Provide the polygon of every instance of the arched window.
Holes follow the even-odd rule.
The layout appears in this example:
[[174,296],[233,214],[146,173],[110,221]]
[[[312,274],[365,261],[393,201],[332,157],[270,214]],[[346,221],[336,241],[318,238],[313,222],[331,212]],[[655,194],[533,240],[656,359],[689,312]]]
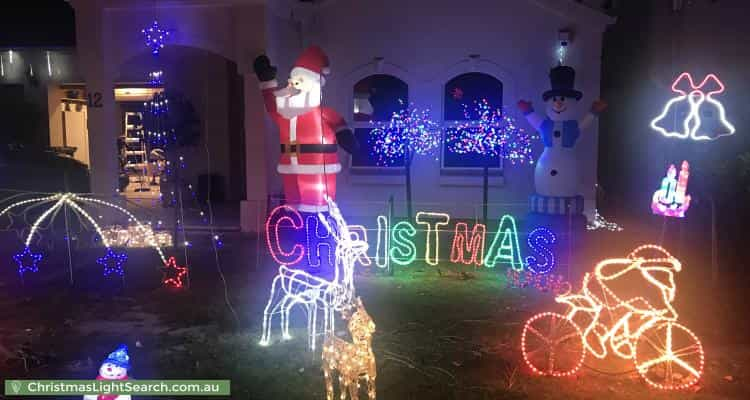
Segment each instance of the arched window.
[[[370,132],[373,128],[370,121],[388,121],[395,112],[408,105],[408,85],[400,79],[391,75],[383,74],[375,74],[363,78],[354,85],[353,117],[355,134],[360,144],[360,149],[352,155],[352,167],[383,167],[377,164],[377,157],[373,155]],[[396,160],[390,167],[403,167],[403,160]]]
[[475,153],[459,154],[453,150],[455,145],[453,139],[454,125],[461,122],[470,121],[478,116],[474,111],[477,103],[485,100],[494,108],[503,108],[503,85],[501,81],[489,74],[478,72],[469,72],[454,77],[445,84],[444,91],[444,104],[445,138],[442,153],[442,167],[446,169],[455,168],[481,168],[486,165],[494,169],[500,169],[502,164],[499,156],[487,156]]

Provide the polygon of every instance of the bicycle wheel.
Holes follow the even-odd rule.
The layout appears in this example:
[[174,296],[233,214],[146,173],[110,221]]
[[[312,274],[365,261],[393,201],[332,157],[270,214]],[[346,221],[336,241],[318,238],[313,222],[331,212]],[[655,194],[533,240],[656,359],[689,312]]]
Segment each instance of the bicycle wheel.
[[687,328],[675,322],[663,322],[647,329],[637,339],[634,358],[637,370],[647,383],[655,387],[667,390],[684,389],[696,383],[701,377],[704,366],[704,354],[702,346],[698,338]]
[[575,374],[582,365],[585,355],[582,330],[572,321],[559,313],[546,312],[534,316],[527,321],[522,332],[522,354],[527,365],[537,374],[560,377]]

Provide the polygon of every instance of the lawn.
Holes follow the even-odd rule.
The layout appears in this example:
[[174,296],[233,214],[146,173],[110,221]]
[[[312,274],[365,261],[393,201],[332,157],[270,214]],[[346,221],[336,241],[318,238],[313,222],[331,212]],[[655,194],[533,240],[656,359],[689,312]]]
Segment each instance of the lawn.
[[[209,247],[196,242],[191,254],[192,284],[190,290],[176,292],[142,284],[159,278],[153,254],[131,252],[125,289],[94,284],[95,278],[79,280],[73,288],[65,284],[65,266],[51,261],[42,267],[59,271],[51,281],[39,281],[22,288],[12,273],[0,276],[0,377],[93,378],[103,357],[120,343],[129,344],[135,379],[175,378],[232,379],[233,399],[325,399],[320,353],[306,350],[306,319],[300,307],[292,315],[292,340],[279,342],[278,324],[274,326],[274,343],[267,347],[259,346],[261,315],[276,268],[269,258],[256,265],[255,239],[229,234],[220,254],[234,314],[225,302],[224,290]],[[633,370],[632,363],[593,363],[588,359],[579,374],[568,378],[542,378],[532,375],[524,365],[519,350],[523,321],[540,310],[560,310],[550,294],[530,289],[508,289],[502,268],[480,270],[415,265],[397,269],[394,276],[385,276],[360,268],[356,277],[357,290],[377,326],[372,346],[377,360],[377,387],[379,399],[662,399],[750,399],[750,388],[746,385],[750,355],[745,320],[732,311],[744,306],[740,290],[725,290],[709,297],[702,281],[689,275],[678,281],[680,320],[701,336],[707,356],[705,378],[689,390],[666,395],[649,388]],[[78,252],[76,276],[88,277],[99,274],[85,251]],[[631,244],[623,243],[594,252],[612,252],[614,257]],[[337,334],[347,337],[346,324],[337,321]]]

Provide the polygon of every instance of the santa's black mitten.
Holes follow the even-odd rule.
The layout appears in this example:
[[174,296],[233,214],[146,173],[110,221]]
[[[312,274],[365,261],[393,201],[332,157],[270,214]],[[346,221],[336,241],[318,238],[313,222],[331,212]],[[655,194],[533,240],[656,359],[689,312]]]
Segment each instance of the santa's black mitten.
[[345,151],[351,154],[359,149],[359,143],[352,131],[352,130],[347,128],[336,132],[336,136],[337,142]]
[[270,64],[270,59],[264,54],[259,56],[254,60],[253,67],[255,73],[259,80],[259,81],[264,82],[273,80],[276,76],[277,68]]

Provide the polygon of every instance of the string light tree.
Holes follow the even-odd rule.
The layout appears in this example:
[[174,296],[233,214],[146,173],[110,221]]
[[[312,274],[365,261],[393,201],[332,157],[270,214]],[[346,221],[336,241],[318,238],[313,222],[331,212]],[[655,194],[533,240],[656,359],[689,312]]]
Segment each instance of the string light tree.
[[144,102],[144,116],[143,123],[145,134],[151,149],[149,153],[153,171],[159,175],[160,198],[162,205],[166,207],[174,207],[175,212],[173,237],[176,243],[183,245],[188,242],[184,230],[184,224],[185,214],[184,210],[185,196],[197,202],[197,197],[193,189],[193,185],[185,182],[184,175],[189,160],[184,156],[187,148],[197,145],[201,134],[200,125],[196,110],[190,101],[180,93],[171,90],[156,93],[150,101]]
[[[152,155],[164,151],[160,148],[167,145],[170,132],[166,128],[165,120],[169,109],[169,102],[166,92],[162,90],[154,93],[152,99],[143,103],[145,118],[149,122],[143,121],[144,128],[141,133],[142,139],[145,143],[148,150],[148,160],[152,165],[152,185],[156,185],[156,176],[163,166],[159,165]],[[164,48],[173,30],[161,26],[156,18],[150,26],[141,29],[145,46],[149,48],[153,57],[157,60],[160,53]],[[154,87],[163,87],[164,72],[160,67],[147,73],[147,82]]]
[[412,204],[411,167],[415,155],[436,157],[436,151],[440,146],[442,138],[442,131],[440,125],[431,119],[429,109],[420,110],[411,104],[407,106],[399,99],[401,109],[393,114],[389,121],[370,121],[374,127],[369,136],[371,152],[380,166],[391,166],[403,159],[405,174],[407,210],[407,216],[413,215]]
[[579,173],[578,160],[582,155],[576,146],[579,139],[597,120],[599,114],[606,109],[607,105],[603,100],[595,100],[591,105],[588,112],[579,120],[574,118],[576,112],[576,104],[583,98],[583,93],[575,89],[575,70],[571,67],[562,64],[570,44],[568,32],[560,31],[560,46],[564,50],[558,53],[559,64],[550,70],[549,76],[551,89],[544,92],[541,97],[546,104],[545,116],[535,113],[531,102],[524,100],[518,101],[518,107],[532,127],[540,134],[544,149],[535,166],[534,179],[535,193],[530,196],[527,220],[531,226],[544,226],[558,233],[558,246],[565,250],[558,259],[558,266],[567,267],[569,276],[572,257],[581,245],[586,225],[586,219],[583,214],[584,208],[584,199],[580,191],[581,174]]
[[[188,196],[197,210],[203,224],[207,225],[211,234],[211,243],[218,259],[218,249],[223,247],[223,240],[213,229],[213,212],[209,194],[203,199],[199,199],[193,185],[185,182],[183,172],[187,167],[188,160],[184,155],[185,148],[196,145],[201,134],[201,124],[192,102],[183,94],[174,90],[155,92],[153,98],[144,103],[144,133],[152,149],[149,154],[151,163],[155,174],[151,181],[156,182],[156,174],[159,174],[160,200],[165,207],[174,207],[174,232],[172,236],[179,246],[183,246],[185,264],[188,264],[188,249],[191,245],[185,229],[186,216],[184,197]],[[142,30],[146,46],[151,49],[151,54],[157,59],[174,30],[161,27],[156,19],[152,25]],[[185,266],[179,266],[174,256],[170,257],[162,270],[164,277],[163,282],[166,287],[181,288],[189,285],[189,269]],[[164,73],[161,68],[148,73],[147,79],[150,85],[157,87],[164,86]],[[200,205],[201,200],[206,201]]]
[[493,160],[498,158],[509,161],[513,164],[534,163],[531,144],[534,137],[518,126],[514,118],[500,108],[495,108],[485,99],[475,102],[473,109],[464,104],[464,114],[466,122],[461,122],[446,130],[446,143],[448,150],[457,154],[477,154],[483,156],[484,160],[483,173],[483,224],[487,224],[489,169]]

